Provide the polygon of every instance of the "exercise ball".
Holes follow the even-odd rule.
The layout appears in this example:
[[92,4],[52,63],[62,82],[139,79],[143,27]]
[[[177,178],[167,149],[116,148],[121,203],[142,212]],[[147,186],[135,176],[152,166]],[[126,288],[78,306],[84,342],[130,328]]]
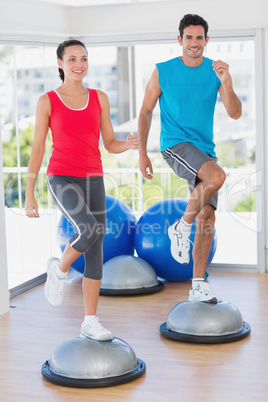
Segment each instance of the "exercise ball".
[[164,286],[163,283],[158,280],[155,271],[149,263],[139,257],[128,255],[122,255],[111,259],[104,264],[103,269],[103,275],[101,283],[100,294],[105,295],[128,295],[152,293],[162,290]]
[[[172,256],[170,250],[170,240],[168,234],[168,228],[182,217],[187,205],[187,201],[180,199],[167,199],[156,203],[148,208],[140,218],[136,225],[134,241],[135,246],[138,256],[142,258],[150,264],[151,264],[159,277],[169,281],[183,281],[192,278],[193,270],[192,250],[195,234],[195,221],[193,222],[190,240],[190,260],[187,265],[183,265],[177,262]],[[214,227],[213,238],[208,260],[207,266],[210,264],[216,251],[217,241],[215,228]]]
[[121,255],[134,255],[134,236],[135,232],[136,220],[135,216],[133,212],[129,206],[121,200],[117,198],[107,194],[106,199],[107,216],[106,229],[103,246],[103,261],[104,263],[114,257]]
[[[134,254],[134,236],[136,223],[136,219],[134,214],[128,205],[121,200],[110,195],[106,195],[106,230],[103,245],[103,261],[104,263],[114,257],[125,254],[132,255]],[[63,252],[68,240],[75,233],[75,229],[63,214],[59,221],[57,231],[57,239],[62,252]],[[84,255],[81,255],[72,265],[73,268],[83,274],[85,265]]]
[[49,381],[58,385],[73,387],[103,387],[125,383],[141,376],[145,372],[146,367],[143,361],[137,358],[132,348],[124,341],[115,337],[110,341],[97,341],[85,338],[78,337],[64,342],[54,351],[50,359],[43,364],[42,369],[42,375]]
[[241,313],[237,307],[231,303],[227,302],[218,301],[218,303],[196,302],[185,301],[178,304],[170,310],[166,323],[160,325],[160,332],[165,337],[181,341],[200,343],[223,343],[236,341],[244,338],[250,334],[251,330],[250,326],[243,319]]

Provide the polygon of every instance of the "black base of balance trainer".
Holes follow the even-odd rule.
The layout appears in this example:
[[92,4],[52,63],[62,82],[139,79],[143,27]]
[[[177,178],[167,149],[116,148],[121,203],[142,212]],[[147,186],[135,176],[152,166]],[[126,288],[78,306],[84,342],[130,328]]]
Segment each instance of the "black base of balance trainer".
[[157,285],[149,287],[132,288],[118,289],[100,288],[100,295],[113,296],[126,296],[148,294],[155,293],[160,291],[164,288],[164,284],[160,281]]
[[142,258],[130,255],[121,255],[107,261],[103,267],[103,277],[101,283],[100,294],[103,295],[115,296],[138,295],[155,293],[160,291],[164,288],[164,284],[158,280],[155,272],[151,265],[144,260]]

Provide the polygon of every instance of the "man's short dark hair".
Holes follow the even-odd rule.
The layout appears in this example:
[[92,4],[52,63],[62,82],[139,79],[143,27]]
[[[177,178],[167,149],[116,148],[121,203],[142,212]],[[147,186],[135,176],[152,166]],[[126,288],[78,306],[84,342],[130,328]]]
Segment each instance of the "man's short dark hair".
[[181,38],[183,37],[183,33],[185,28],[191,25],[196,26],[200,25],[203,26],[205,33],[205,37],[206,39],[209,26],[208,28],[208,23],[200,16],[196,14],[186,14],[181,20],[179,26],[179,31]]

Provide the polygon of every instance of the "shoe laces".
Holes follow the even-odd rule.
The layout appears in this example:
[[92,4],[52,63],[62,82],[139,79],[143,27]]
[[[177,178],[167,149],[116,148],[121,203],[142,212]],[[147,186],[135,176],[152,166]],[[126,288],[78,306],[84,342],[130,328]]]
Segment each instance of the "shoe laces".
[[70,284],[68,283],[74,282],[72,281],[76,278],[75,277],[73,278],[68,280],[66,279],[62,279],[58,278],[56,286],[56,291],[59,296],[62,296],[65,283],[66,284]]
[[189,251],[190,247],[190,244],[194,245],[193,244],[193,243],[190,239],[190,234],[180,231],[176,230],[175,233],[175,234],[177,237],[177,241],[179,240],[181,247]]
[[185,248],[189,250],[190,248],[190,242],[193,246],[193,242],[188,238],[190,237],[180,237],[180,241],[183,248]]
[[214,284],[210,284],[206,282],[203,282],[208,286],[202,287],[199,282],[193,288],[193,292],[197,290],[198,291],[201,293],[205,293],[207,296],[211,291],[212,295],[215,293],[215,291],[217,288]]
[[100,322],[99,323],[99,318],[97,317],[95,317],[91,319],[87,322],[85,323],[87,324],[94,328],[102,330],[104,330],[104,328]]

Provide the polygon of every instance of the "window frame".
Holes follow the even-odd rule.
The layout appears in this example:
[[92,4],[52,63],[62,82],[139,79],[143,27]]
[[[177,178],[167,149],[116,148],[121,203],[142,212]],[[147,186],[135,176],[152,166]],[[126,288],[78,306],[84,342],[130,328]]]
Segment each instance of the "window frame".
[[[265,60],[267,63],[268,55],[264,45],[268,35],[265,29],[256,29],[233,31],[210,31],[210,41],[254,40],[255,44],[255,80],[256,102],[256,136],[256,171],[260,172],[261,180],[257,187],[257,265],[251,266],[238,265],[230,267],[230,264],[211,264],[210,269],[219,271],[244,272],[254,272],[262,273],[267,272],[266,252],[268,241],[268,235],[267,231],[268,223],[268,218],[265,206],[267,205],[268,195],[268,188],[264,184],[268,175],[268,167],[265,166],[266,155],[268,155],[268,143],[265,139],[265,135],[266,119],[265,114],[267,107],[264,101],[267,97],[267,84],[264,88],[265,78]],[[144,34],[138,35],[131,35],[122,39],[122,36],[80,37],[79,39],[93,46],[128,46],[130,58],[131,58],[131,48],[136,45],[143,44],[152,44],[177,43],[177,38],[173,31],[169,33],[148,34],[144,39]],[[23,41],[17,40],[1,40],[0,44],[11,45],[25,45],[44,46],[57,46],[59,41],[56,37],[55,41],[50,38],[44,38],[44,41],[34,41],[29,36],[29,41],[24,37]],[[0,227],[1,251],[1,278],[7,278],[7,261],[6,250],[5,235],[5,219],[3,219],[3,223]],[[2,146],[1,143],[0,172],[0,186],[4,189],[3,181]],[[7,280],[0,281],[0,291],[1,295],[7,295]],[[2,310],[1,307],[6,308],[6,296],[0,299],[0,314]],[[0,215],[4,217],[4,204],[0,201]],[[32,281],[31,287],[35,286],[40,283],[40,278]],[[129,62],[129,76],[132,77],[131,64]],[[141,172],[136,172],[138,175],[138,182],[141,182]],[[133,88],[133,83],[130,79],[130,93]],[[17,166],[17,172],[20,176],[21,168]],[[133,116],[131,106],[130,116]]]

